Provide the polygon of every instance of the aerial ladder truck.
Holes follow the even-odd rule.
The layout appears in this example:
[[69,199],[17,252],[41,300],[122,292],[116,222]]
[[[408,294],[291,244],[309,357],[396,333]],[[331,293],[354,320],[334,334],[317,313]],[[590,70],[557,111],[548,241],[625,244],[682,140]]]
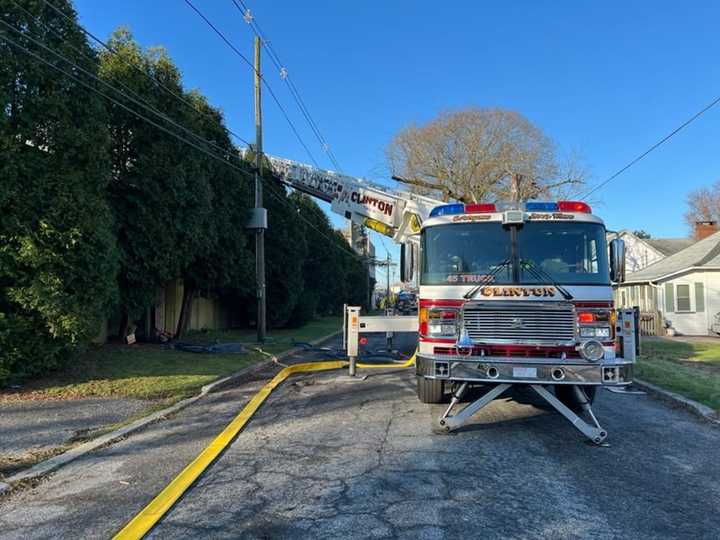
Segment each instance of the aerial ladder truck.
[[[358,353],[358,335],[367,332],[417,331],[418,337],[416,356],[417,394],[423,403],[440,403],[451,397],[449,406],[439,420],[440,428],[451,432],[466,424],[475,413],[515,385],[532,389],[593,443],[602,445],[608,435],[593,413],[592,404],[598,387],[621,393],[632,383],[633,368],[639,348],[636,311],[614,309],[611,283],[624,281],[624,243],[617,238],[608,243],[605,225],[584,201],[566,201],[464,204],[443,202],[403,190],[392,190],[368,181],[277,157],[266,156],[273,176],[285,185],[329,203],[333,212],[392,239],[401,245],[401,280],[408,281],[415,276],[419,284],[418,316],[360,317],[359,308],[347,308],[345,338],[350,363]],[[469,388],[477,385],[487,389],[483,396],[452,415]]]

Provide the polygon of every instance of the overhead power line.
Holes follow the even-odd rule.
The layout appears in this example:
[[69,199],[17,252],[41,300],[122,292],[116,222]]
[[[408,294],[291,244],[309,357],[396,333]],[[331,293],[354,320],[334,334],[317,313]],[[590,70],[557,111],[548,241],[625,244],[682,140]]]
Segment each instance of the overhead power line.
[[720,96],[714,100],[664,137],[612,175],[608,178],[593,188],[580,198],[585,199],[591,194],[600,189],[619,176],[628,169],[641,160],[682,130],[693,122],[720,102]]
[[[227,37],[217,26],[212,23],[206,15],[202,12],[189,0],[185,0],[185,2],[222,40],[225,44],[255,72],[255,66]],[[261,74],[257,74],[270,94],[273,100],[281,112],[289,126],[315,166],[320,168],[319,164],[303,139],[270,85]]]
[[[44,4],[73,24],[78,26],[81,31],[128,66],[140,73],[171,96],[196,112],[208,116],[213,116],[208,112],[198,108],[191,102],[182,96],[178,94],[158,80],[132,63],[127,61],[119,54],[117,50],[85,28],[53,4],[47,0],[43,0]],[[228,133],[244,144],[250,146],[248,141],[233,131],[226,127]],[[16,0],[12,0],[14,4],[32,17],[33,15],[24,8],[19,5]],[[57,34],[57,33],[44,23],[41,23],[47,28]],[[35,17],[36,21],[41,19]]]
[[[55,55],[88,77],[92,79],[160,118],[194,138],[211,146],[217,149],[224,154],[228,154],[231,150],[223,147],[210,140],[205,138],[175,121],[167,115],[148,103],[145,99],[136,92],[120,82],[121,87],[132,95],[129,95],[85,69],[58,52],[49,47],[39,40],[32,37],[18,28],[4,20],[0,19],[0,23],[26,39],[37,45],[50,53]],[[84,53],[76,48],[71,46],[77,52],[88,58]]]
[[[30,50],[6,35],[0,34],[1,39],[69,78],[76,81],[87,89],[101,96],[142,120],[213,159],[248,177],[252,177],[250,172],[201,146],[181,136],[177,133],[142,114],[125,104],[80,78],[74,74],[63,69],[47,59]],[[338,249],[360,260],[362,258],[349,248],[345,249],[335,242],[314,224],[298,212],[298,217],[309,226],[314,229],[331,244]],[[50,52],[76,69],[85,73],[84,69],[60,53],[49,48],[44,47]],[[290,201],[270,189],[268,193],[275,198],[293,210],[299,210]],[[7,22],[0,21],[11,27]],[[29,38],[24,33],[23,36]]]
[[338,172],[343,172],[332,150],[309,111],[299,91],[286,67],[281,61],[270,40],[266,38],[254,16],[251,14],[250,10],[243,0],[232,0],[233,4],[242,14],[244,19],[248,24],[252,30],[260,40],[263,46],[269,54],[271,60],[277,69],[281,78],[286,84],[292,96],[316,137],[322,148]]

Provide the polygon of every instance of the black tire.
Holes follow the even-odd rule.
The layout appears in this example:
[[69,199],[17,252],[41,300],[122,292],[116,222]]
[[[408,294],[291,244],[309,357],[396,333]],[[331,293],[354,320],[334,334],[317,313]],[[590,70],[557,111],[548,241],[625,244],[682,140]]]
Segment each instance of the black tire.
[[[578,401],[571,385],[555,385],[555,395],[562,403],[576,413],[582,410],[581,404]],[[590,405],[594,402],[597,386],[584,385],[580,388],[584,391]]]
[[444,400],[444,381],[431,379],[427,379],[421,376],[417,376],[417,396],[422,403],[433,404],[442,403]]

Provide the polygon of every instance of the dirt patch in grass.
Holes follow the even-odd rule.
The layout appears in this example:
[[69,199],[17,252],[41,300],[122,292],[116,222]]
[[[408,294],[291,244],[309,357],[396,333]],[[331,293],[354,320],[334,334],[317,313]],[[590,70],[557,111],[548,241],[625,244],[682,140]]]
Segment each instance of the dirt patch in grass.
[[60,454],[66,451],[73,446],[69,444],[45,449],[27,451],[21,455],[5,456],[0,456],[0,481],[20,471],[28,468],[40,462]]

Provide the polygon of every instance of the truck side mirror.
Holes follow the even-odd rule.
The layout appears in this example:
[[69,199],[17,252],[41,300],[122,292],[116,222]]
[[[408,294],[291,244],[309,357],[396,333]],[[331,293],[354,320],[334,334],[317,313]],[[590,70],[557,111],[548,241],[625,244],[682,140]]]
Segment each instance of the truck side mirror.
[[412,243],[402,243],[400,250],[400,269],[401,281],[408,282],[412,280],[414,272],[415,262],[415,255],[416,251]]
[[622,283],[625,279],[625,245],[623,240],[616,238],[611,241],[609,246],[610,280],[616,283]]

